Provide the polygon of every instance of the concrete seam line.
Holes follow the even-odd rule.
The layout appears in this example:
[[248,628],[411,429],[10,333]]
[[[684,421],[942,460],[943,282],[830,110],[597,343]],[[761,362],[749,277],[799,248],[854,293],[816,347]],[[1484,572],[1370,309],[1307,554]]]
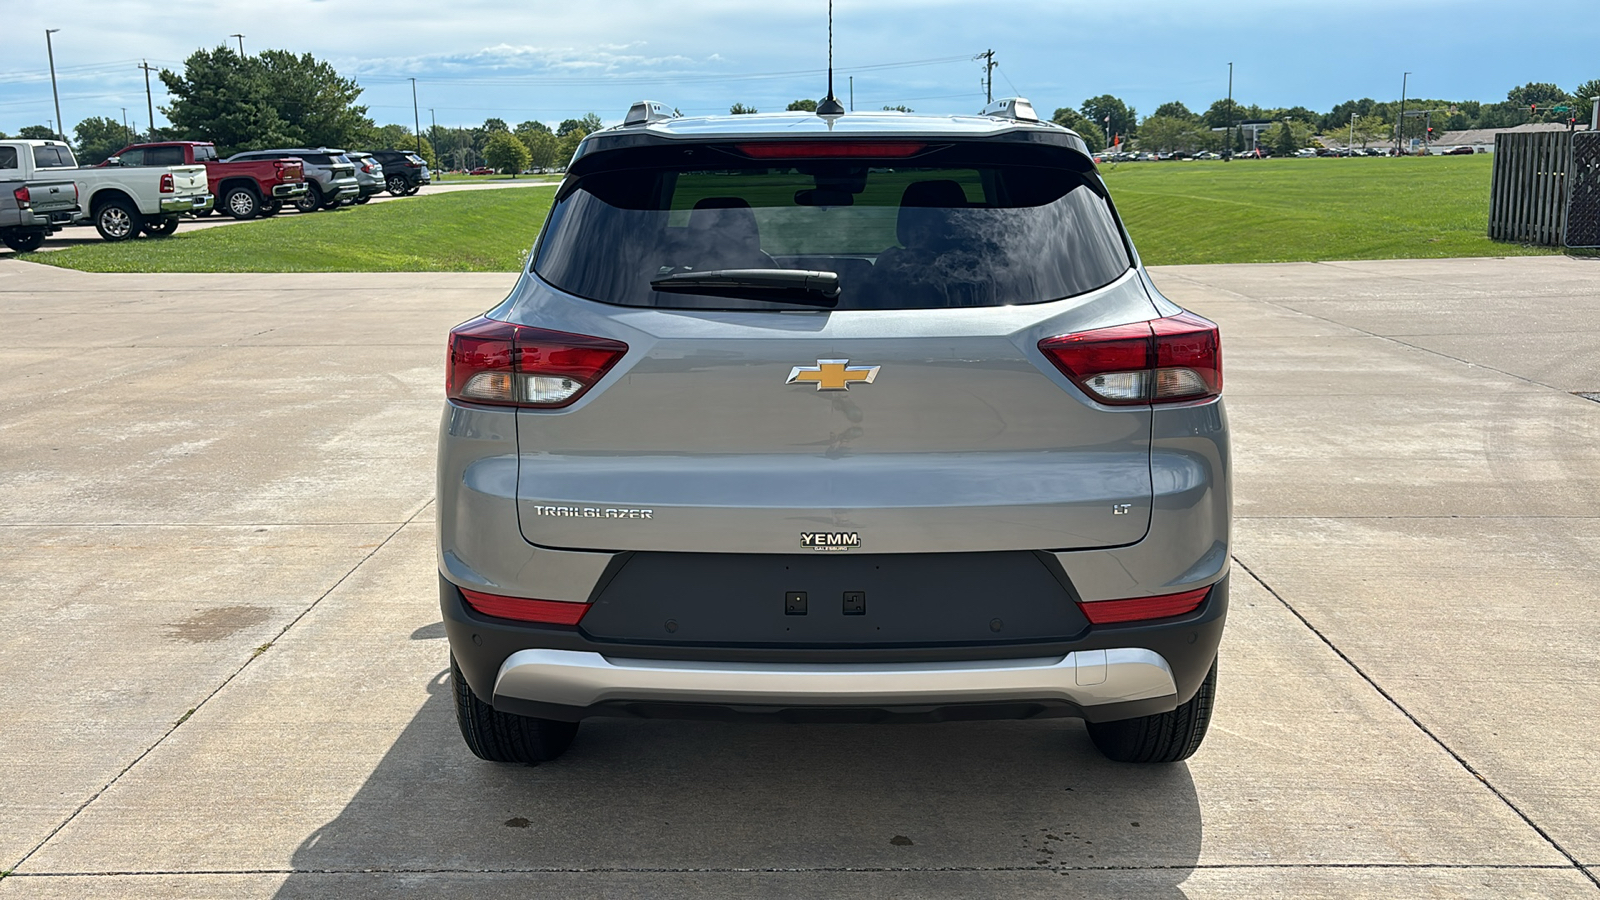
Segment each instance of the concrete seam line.
[[941,866],[695,867],[624,867],[606,866],[584,867],[410,868],[386,867],[351,869],[327,869],[273,868],[225,870],[173,870],[19,873],[8,877],[22,879],[144,877],[208,877],[262,875],[484,875],[507,874],[671,874],[892,873],[983,873],[1077,871],[1081,872],[1323,870],[1568,871],[1572,866],[1553,864],[1344,863],[1215,863],[1187,865],[1176,864],[1083,866],[1079,865],[997,866]]
[[[187,722],[263,653],[252,652],[239,667],[220,682],[191,709],[109,780],[84,801],[10,867],[11,873],[8,877],[21,877],[17,870],[87,808]],[[274,644],[387,545],[396,536],[433,504],[431,499],[422,505],[365,555],[280,630],[267,644]]]
[[1339,648],[1300,612],[1234,554],[1231,559],[1331,650],[1364,681],[1458,764],[1511,810],[1596,887],[1600,889],[1600,876],[1586,868],[1579,860],[1464,758],[1424,724],[1343,651]]
[[[1195,278],[1177,273],[1168,273],[1167,277],[1175,277],[1204,288],[1228,294],[1240,299],[1261,303],[1302,316],[1310,318],[1362,335],[1393,343],[1465,365],[1469,367],[1491,371],[1522,382],[1558,391],[1564,394],[1570,393],[1547,383],[1500,369],[1492,366],[1463,359],[1432,349],[1400,340],[1395,336],[1383,335],[1312,312],[1296,308],[1285,303],[1265,299],[1236,291]],[[1314,262],[1311,264],[1329,266],[1329,262]],[[1419,279],[1407,279],[1418,283],[1429,284]]]

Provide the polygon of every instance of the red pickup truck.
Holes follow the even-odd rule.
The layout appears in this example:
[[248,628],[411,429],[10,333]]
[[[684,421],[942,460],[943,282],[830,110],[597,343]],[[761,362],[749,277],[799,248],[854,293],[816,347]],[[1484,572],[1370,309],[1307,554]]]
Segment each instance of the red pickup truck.
[[136,166],[202,164],[206,167],[210,191],[217,197],[215,209],[241,220],[277,214],[285,204],[307,192],[303,164],[297,159],[233,162],[221,162],[213,144],[208,142],[173,141],[129,145],[108,159],[101,166]]

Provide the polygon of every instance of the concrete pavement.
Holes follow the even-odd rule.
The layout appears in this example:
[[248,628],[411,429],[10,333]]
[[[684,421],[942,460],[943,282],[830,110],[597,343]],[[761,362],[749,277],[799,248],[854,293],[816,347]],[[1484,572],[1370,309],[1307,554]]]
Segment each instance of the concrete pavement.
[[1104,763],[1076,721],[925,726],[759,726],[657,721],[587,722],[568,757],[533,770],[480,764],[462,747],[450,707],[432,559],[432,463],[445,329],[498,301],[512,280],[502,275],[94,275],[0,260],[0,674],[11,687],[0,777],[0,897],[639,896],[1600,897],[1600,753],[1592,741],[1596,642],[1600,405],[1569,392],[1600,389],[1600,263],[1538,259],[1162,268],[1153,275],[1170,296],[1223,324],[1238,481],[1235,591],[1212,735],[1189,764],[1150,769]]

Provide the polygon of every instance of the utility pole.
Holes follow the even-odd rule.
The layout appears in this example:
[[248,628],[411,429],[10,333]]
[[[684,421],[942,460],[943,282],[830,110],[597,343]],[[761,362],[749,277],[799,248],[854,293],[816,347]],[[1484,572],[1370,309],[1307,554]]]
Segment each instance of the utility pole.
[[229,37],[237,38],[239,43],[239,55],[242,61],[245,55],[242,40],[245,35],[241,34],[230,34]]
[[1410,72],[1403,73],[1403,84],[1400,114],[1397,118],[1396,131],[1396,150],[1397,154],[1403,153],[1403,141],[1404,137],[1403,130],[1408,79]]
[[416,80],[413,76],[410,80],[412,86],[414,109],[414,133],[416,137],[416,150],[419,156],[421,155],[420,128],[420,120],[419,109],[417,103],[416,84]]
[[849,108],[853,113],[853,76],[849,76],[848,80],[849,104]]
[[147,104],[149,119],[148,119],[151,136],[154,139],[154,123],[153,100],[150,86],[149,75],[153,68],[149,66],[144,60],[139,67],[143,70],[147,95]]
[[430,118],[431,122],[430,139],[435,159],[433,164],[438,165],[441,153],[438,138],[436,118],[434,108],[430,108]]
[[126,107],[121,107],[125,134],[125,140],[131,143],[132,141],[132,132],[128,129],[127,112]]
[[982,59],[984,63],[984,105],[995,101],[995,66],[999,66],[995,59],[995,50],[986,50],[973,57],[973,59]]
[[63,121],[60,110],[56,76],[53,63],[53,48],[50,35],[59,31],[61,29],[46,29],[47,49],[56,117],[54,124],[57,136],[64,142],[66,141]]
[[1354,126],[1357,116],[1357,112],[1352,112],[1350,118],[1350,138],[1347,147],[1347,158],[1353,158]]
[[1229,69],[1227,113],[1229,117],[1225,135],[1225,139],[1227,146],[1227,158],[1231,160],[1234,148],[1232,134],[1235,117],[1232,96],[1234,63],[1230,61],[1228,65]]

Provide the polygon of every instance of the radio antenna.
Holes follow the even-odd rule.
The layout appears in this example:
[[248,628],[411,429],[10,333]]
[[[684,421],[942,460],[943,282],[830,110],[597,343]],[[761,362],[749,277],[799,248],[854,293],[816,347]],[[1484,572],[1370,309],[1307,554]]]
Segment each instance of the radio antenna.
[[833,73],[833,0],[829,0],[828,7],[828,86],[827,95],[817,107],[816,114],[823,116],[837,116],[846,113],[843,105],[836,97],[834,92]]

